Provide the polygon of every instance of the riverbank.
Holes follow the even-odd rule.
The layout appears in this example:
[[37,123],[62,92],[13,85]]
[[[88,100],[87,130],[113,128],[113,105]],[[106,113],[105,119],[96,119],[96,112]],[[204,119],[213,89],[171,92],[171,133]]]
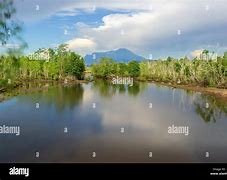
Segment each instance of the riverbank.
[[[224,100],[227,101],[227,89],[222,88],[210,87],[205,87],[197,85],[191,84],[173,84],[169,82],[163,82],[147,80],[144,81],[144,80],[137,79],[136,81],[140,82],[144,82],[153,83],[165,86],[170,86],[168,87],[175,88],[189,90],[196,92],[198,92],[208,94]],[[23,86],[24,83],[38,83],[42,84],[48,83],[54,83],[59,84],[70,85],[76,83],[87,83],[90,81],[84,80],[66,80],[68,81],[60,80],[25,80],[21,81],[17,81],[15,84],[4,87],[0,87],[0,98],[0,102],[4,100],[3,96],[1,94],[6,93],[12,91],[17,88]],[[23,91],[26,93],[37,91],[44,90],[48,88],[48,85],[46,84],[46,85],[35,87],[29,89],[23,88],[22,92]]]
[[162,82],[148,81],[146,82],[150,82],[163,85],[166,86],[170,86],[168,87],[175,88],[189,90],[196,92],[198,92],[211,95],[216,97],[219,98],[223,99],[227,101],[227,89],[222,88],[210,87],[204,87],[197,85],[189,84],[185,85],[181,84],[174,84]]
[[[5,100],[9,97],[15,96],[19,94],[25,94],[39,91],[43,91],[47,90],[50,84],[55,85],[59,84],[63,84],[64,86],[68,86],[79,83],[86,83],[89,81],[85,80],[75,80],[77,79],[71,80],[66,80],[68,81],[62,80],[37,80],[39,79],[32,80],[28,79],[24,79],[24,80],[15,81],[13,84],[9,84],[5,86],[0,87],[0,102],[4,101]],[[24,84],[26,84],[31,84],[28,86]]]
[[[224,88],[218,87],[205,87],[201,85],[193,84],[180,84],[168,82],[159,81],[149,80],[145,80],[138,78],[136,78],[135,81],[142,82],[153,83],[165,86],[168,86],[172,88],[177,88],[181,89],[190,90],[196,92],[198,92],[211,95],[216,97],[219,98],[224,99],[222,100],[227,101],[227,88],[223,87]],[[111,81],[111,78],[106,79]]]
[[24,79],[22,80],[18,80],[16,81],[12,84],[8,84],[4,86],[0,87],[0,93],[6,92],[7,90],[11,90],[18,87],[19,85],[20,87],[23,83],[27,82],[25,83],[53,83],[51,82],[60,83],[68,84],[77,83],[86,83],[89,81],[85,80],[66,80],[68,81],[64,80],[53,80],[37,79],[32,79],[34,80],[28,79]]

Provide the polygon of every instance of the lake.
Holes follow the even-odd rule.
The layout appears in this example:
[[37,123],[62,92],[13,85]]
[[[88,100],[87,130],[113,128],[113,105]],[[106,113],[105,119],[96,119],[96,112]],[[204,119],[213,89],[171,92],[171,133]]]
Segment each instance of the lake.
[[[176,89],[151,83],[134,83],[133,87],[122,85],[113,85],[109,82],[105,81],[96,81],[88,83],[80,83],[72,85],[45,83],[30,84],[26,83],[4,101],[0,103],[0,126],[15,126],[20,127],[20,135],[10,134],[4,133],[0,134],[0,162],[227,162],[227,102],[211,96],[186,90]],[[169,128],[186,127],[189,133],[176,131],[173,128],[171,134]],[[25,90],[33,89],[35,87],[40,87],[39,90],[25,92]]]

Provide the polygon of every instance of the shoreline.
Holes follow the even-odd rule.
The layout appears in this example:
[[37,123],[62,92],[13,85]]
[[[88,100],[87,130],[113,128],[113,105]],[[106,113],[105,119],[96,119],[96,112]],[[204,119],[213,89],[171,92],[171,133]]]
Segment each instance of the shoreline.
[[[50,86],[47,84],[48,85],[44,85],[45,83],[52,83],[56,85],[59,84],[68,85],[84,83],[90,82],[86,80],[70,80],[65,83],[64,80],[46,80],[42,79],[38,80],[38,79],[33,80],[27,79],[23,79],[25,80],[21,80],[17,81],[13,84],[8,86],[0,87],[0,102],[2,102],[7,99],[8,95],[6,94],[14,94],[13,96],[18,94],[18,92],[21,92],[25,93],[25,94],[34,92],[39,91],[45,90]],[[24,88],[22,85],[26,83],[37,83],[44,84],[41,86],[33,87],[29,89]],[[17,90],[18,90],[20,91],[17,92]]]
[[217,98],[222,99],[227,101],[227,89],[214,87],[205,87],[197,85],[189,84],[173,84],[164,82],[150,81],[142,81],[145,82],[153,83],[157,84],[173,88],[179,89],[190,90],[194,92],[198,92],[214,96]]
[[37,79],[32,79],[34,80],[28,79],[21,79],[23,80],[19,80],[15,82],[15,84],[7,86],[0,87],[0,93],[3,93],[16,88],[22,85],[24,84],[22,83],[61,83],[67,84],[80,83],[86,83],[90,81],[84,80],[68,80],[67,83],[64,82],[66,81],[62,80],[53,80]]
[[[149,80],[142,80],[138,78],[135,78],[135,81],[140,82],[151,83],[158,84],[164,86],[170,87],[174,89],[174,88],[188,90],[195,92],[198,92],[214,96],[214,97],[218,98],[227,102],[227,88],[215,87],[205,87],[200,85],[192,84],[179,84],[168,82],[159,81]],[[100,80],[99,77],[98,79]],[[105,79],[108,80],[110,79]]]
[[[136,81],[141,82],[152,83],[161,85],[173,88],[188,90],[195,91],[193,92],[198,92],[214,96],[217,98],[227,101],[227,89],[223,88],[211,87],[204,87],[199,85],[191,84],[173,84],[169,82],[165,82],[149,80],[144,80],[136,79]],[[66,83],[65,84],[64,80],[28,80],[28,79],[26,80],[17,81],[15,85],[8,87],[1,87],[0,90],[0,95],[13,90],[23,85],[24,82],[29,83],[57,83],[64,84],[68,85],[76,83],[87,83],[92,81],[84,80],[70,80]],[[45,87],[41,88],[41,89],[45,89]],[[0,103],[1,101],[1,95],[0,97]]]

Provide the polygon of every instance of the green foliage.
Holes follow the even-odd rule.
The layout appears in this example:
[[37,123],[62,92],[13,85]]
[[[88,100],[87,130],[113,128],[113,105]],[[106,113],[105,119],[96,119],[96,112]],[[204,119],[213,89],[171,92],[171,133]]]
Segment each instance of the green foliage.
[[101,59],[100,59],[99,63],[95,64],[92,65],[91,70],[96,77],[103,78],[107,78],[111,76],[112,75],[116,74],[117,70],[117,66],[116,62],[115,62],[110,58],[103,58]]
[[[177,59],[169,58],[166,60],[143,61],[143,62],[132,61],[128,63],[118,63],[109,58],[103,58],[97,63],[92,65],[90,69],[93,75],[93,76],[106,79],[115,76],[127,76],[136,77],[142,80],[150,80],[184,84],[188,84],[193,83],[198,85],[218,87],[227,87],[227,68],[226,64],[227,58],[227,53],[225,53],[223,57],[217,57],[217,60],[196,59],[190,60],[185,57],[178,60]],[[56,50],[48,49],[50,59],[48,61],[32,59],[26,56],[15,57],[13,56],[0,56],[0,76],[1,86],[6,83],[9,79],[13,81],[19,79],[37,79],[58,80],[62,80],[68,77],[72,77],[78,79],[83,79],[85,68],[84,61],[82,57],[68,50],[66,45],[61,45]],[[47,49],[39,49],[36,53],[41,53]]]
[[[22,29],[21,25],[17,20],[15,15],[16,11],[15,7],[14,6],[14,0],[1,0],[0,3],[0,42],[3,49],[9,54],[14,54],[14,56],[20,54],[27,46],[27,45],[19,35]],[[19,48],[9,48],[5,45],[10,42],[11,42],[19,44]]]
[[225,52],[224,55],[222,63],[225,68],[227,68],[227,52]]
[[96,64],[94,64],[91,66],[91,70],[94,76],[100,78],[106,78],[117,75],[120,76],[127,76],[138,77],[140,73],[140,66],[138,62],[136,61],[132,61],[127,64],[125,63],[118,63],[109,58],[103,58]]
[[82,58],[78,55],[73,52],[70,52],[68,55],[68,56],[65,67],[65,73],[76,77],[79,79],[83,79],[83,73],[85,70],[85,66],[83,58]]
[[[140,62],[132,61],[128,63],[115,63],[112,59],[104,58],[100,60],[98,64],[93,64],[91,69],[94,76],[103,78],[107,78],[113,76],[126,76],[137,77],[141,80],[150,80],[167,82],[185,84],[194,84],[206,86],[221,87],[227,87],[227,65],[227,51],[223,57],[217,57],[217,60],[212,60],[208,57],[204,59],[196,59],[190,60],[186,57],[179,59],[179,60],[169,57],[165,61],[161,60],[145,61]],[[209,51],[204,50],[203,54],[209,55]]]
[[128,67],[128,71],[130,76],[134,77],[138,77],[140,74],[140,66],[138,62],[136,61],[131,61],[130,63],[129,61]]
[[[45,61],[45,60],[30,59],[29,57],[25,56],[16,57],[14,56],[4,56],[0,57],[0,79],[2,87],[9,78],[13,82],[18,79],[18,80],[25,79],[37,79],[56,80],[60,80],[65,78],[68,76],[72,77],[76,79],[83,79],[84,69],[85,71],[85,66],[83,58],[75,53],[67,50],[66,46],[62,44],[57,50],[47,49],[50,54],[50,59]],[[37,55],[46,50],[44,49],[40,49],[34,53]]]
[[128,74],[128,65],[124,63],[118,63],[117,75],[122,76],[127,76]]
[[175,70],[178,74],[180,72],[181,68],[181,64],[178,62],[177,62],[173,65],[175,65]]
[[0,3],[0,40],[2,45],[5,45],[10,38],[11,36],[15,36],[21,30],[20,26],[13,21],[11,19],[14,14],[15,14],[16,10],[13,6],[13,0],[2,0]]
[[[226,63],[225,59],[227,59],[227,53],[225,53],[224,57],[218,57],[217,60],[210,60],[209,58],[203,59],[196,59],[190,60],[186,58],[183,58],[179,60],[171,59],[169,58],[165,61],[147,61],[140,63],[141,72],[139,77],[144,80],[149,79],[149,80],[160,81],[175,83],[187,84],[192,83],[205,86],[223,87],[227,87],[227,72]],[[204,51],[204,54],[207,54],[207,51]]]

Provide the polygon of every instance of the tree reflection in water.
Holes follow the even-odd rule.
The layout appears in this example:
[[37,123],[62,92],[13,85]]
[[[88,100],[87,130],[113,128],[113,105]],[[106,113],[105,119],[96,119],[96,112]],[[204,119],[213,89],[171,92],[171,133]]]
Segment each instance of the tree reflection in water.
[[[83,86],[80,84],[73,84],[63,85],[60,83],[48,82],[36,83],[26,83],[22,86],[12,90],[3,94],[5,100],[18,95],[22,103],[28,104],[32,106],[38,102],[49,107],[53,106],[59,111],[64,111],[64,109],[69,108],[71,109],[78,105],[82,103],[84,92]],[[219,119],[223,118],[227,119],[227,104],[224,100],[218,99],[213,96],[203,94],[194,92],[189,90],[183,90],[168,88],[169,91],[164,92],[172,94],[172,105],[177,106],[185,111],[193,111],[206,122],[215,122]],[[91,87],[94,92],[98,92],[101,97],[107,98],[111,98],[117,94],[130,96],[137,97],[141,93],[145,91],[148,87],[149,83],[142,83],[134,82],[133,86],[123,85],[115,85],[110,82],[112,81],[97,80],[92,83]],[[163,86],[157,85],[155,87],[160,91]],[[26,94],[32,94],[27,96],[23,96]],[[23,97],[24,98],[20,98],[22,94]],[[208,105],[206,108],[206,103]]]
[[71,109],[78,105],[82,103],[84,90],[81,84],[77,83],[73,84],[64,85],[52,82],[50,83],[44,82],[46,83],[36,83],[32,82],[34,83],[26,83],[20,87],[13,90],[4,94],[6,100],[14,96],[18,95],[22,95],[29,94],[28,96],[23,96],[23,98],[17,97],[20,98],[21,103],[29,104],[32,106],[36,103],[42,104],[48,106],[46,107],[50,107],[53,105],[55,106],[57,110],[62,111],[66,108],[70,108]]
[[133,96],[135,97],[139,95],[142,92],[148,87],[147,83],[142,83],[134,82],[133,86],[119,84],[112,84],[112,82],[111,81],[103,80],[97,80],[93,82],[92,89],[96,91],[101,95],[99,96],[106,98],[110,98],[117,94],[117,93],[122,94],[128,93],[129,96]]
[[213,96],[196,92],[189,90],[177,89],[173,88],[175,89],[172,89],[172,102],[173,106],[177,106],[175,105],[177,104],[179,108],[183,109],[183,111],[193,111],[206,122],[216,122],[217,119],[222,119],[224,116],[226,120],[227,118],[227,102],[222,99],[217,98]]
[[[194,102],[195,108],[196,113],[206,122],[212,122],[210,121],[216,122],[216,120],[221,118],[221,116],[223,116],[227,117],[227,103],[224,101],[218,99],[212,96],[202,94],[198,96],[197,96]],[[207,108],[206,105],[206,104],[208,104]]]
[[50,89],[47,93],[43,92],[41,95],[41,101],[45,102],[45,104],[49,104],[54,103],[55,107],[56,105],[57,110],[63,111],[65,108],[69,108],[71,109],[80,104],[81,102],[82,104],[84,90],[81,84],[77,83],[79,84],[73,84],[65,86],[60,85],[55,88]]

